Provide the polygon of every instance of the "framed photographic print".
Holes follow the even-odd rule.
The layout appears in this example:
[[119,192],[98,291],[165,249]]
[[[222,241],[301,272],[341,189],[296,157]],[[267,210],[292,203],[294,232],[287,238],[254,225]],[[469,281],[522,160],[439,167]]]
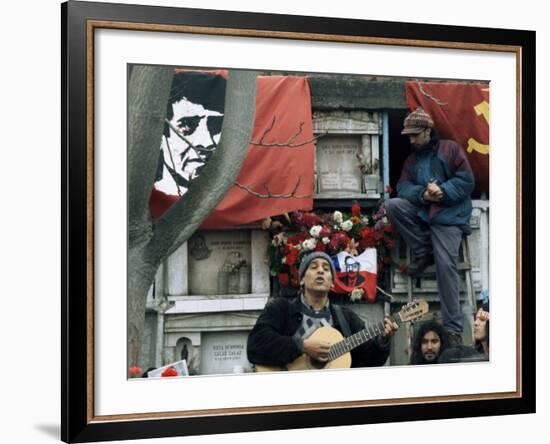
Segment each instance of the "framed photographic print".
[[524,31],[68,1],[62,5],[63,114],[62,439],[67,442],[131,439],[535,412],[535,366],[534,231],[535,99],[535,33]]

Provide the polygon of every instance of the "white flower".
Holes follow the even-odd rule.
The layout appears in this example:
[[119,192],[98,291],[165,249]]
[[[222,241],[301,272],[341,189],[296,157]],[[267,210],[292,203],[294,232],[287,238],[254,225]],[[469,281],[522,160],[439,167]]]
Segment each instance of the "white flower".
[[322,226],[318,225],[316,225],[312,227],[309,232],[312,237],[318,238],[320,233],[322,229]]
[[312,250],[316,247],[317,242],[315,239],[311,238],[307,239],[302,243],[302,245],[303,249],[307,251]]
[[350,296],[351,301],[356,301],[361,300],[364,293],[364,290],[361,288],[354,288],[351,293]]
[[296,244],[298,245],[294,245],[294,248],[299,251],[302,249],[302,245],[300,244]]
[[286,257],[283,257],[281,261],[282,264],[285,264],[286,262]]
[[351,220],[345,220],[341,225],[341,229],[345,231],[349,231],[351,230],[353,226],[353,222],[349,221]]
[[388,224],[389,222],[388,218],[385,216],[382,218],[382,222],[385,224]]
[[362,223],[365,225],[369,225],[370,220],[369,220],[368,216],[364,216],[362,219]]
[[323,244],[327,245],[328,244],[330,243],[330,239],[327,237],[323,237],[322,240]]
[[333,219],[337,224],[341,224],[343,220],[343,216],[341,212],[339,211],[335,211],[333,214]]
[[279,246],[286,243],[286,239],[284,233],[279,233],[273,237],[272,244],[272,245],[277,246]]

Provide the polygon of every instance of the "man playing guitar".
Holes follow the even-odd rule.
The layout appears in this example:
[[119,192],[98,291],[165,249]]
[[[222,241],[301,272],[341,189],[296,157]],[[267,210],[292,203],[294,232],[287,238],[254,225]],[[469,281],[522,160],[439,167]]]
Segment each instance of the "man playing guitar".
[[[299,268],[300,294],[291,300],[283,297],[270,298],[248,338],[247,351],[249,361],[263,370],[300,369],[329,367],[329,361],[336,361],[337,355],[331,341],[317,338],[314,332],[323,327],[330,327],[326,330],[338,330],[338,336],[349,337],[365,329],[365,324],[355,313],[345,307],[330,303],[328,296],[336,274],[331,258],[323,252],[314,252],[303,258]],[[384,364],[389,354],[389,338],[399,327],[392,318],[386,316],[383,321],[373,333],[375,339],[350,347],[351,367],[379,366]],[[299,361],[303,357],[309,363],[304,367],[292,367],[291,364]],[[348,362],[344,367],[349,367],[349,357]]]

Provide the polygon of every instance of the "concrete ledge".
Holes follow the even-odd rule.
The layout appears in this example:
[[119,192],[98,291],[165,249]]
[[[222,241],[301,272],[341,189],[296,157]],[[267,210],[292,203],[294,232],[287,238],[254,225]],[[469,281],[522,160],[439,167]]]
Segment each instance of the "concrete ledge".
[[205,296],[197,295],[173,298],[168,299],[175,302],[173,307],[167,310],[165,314],[198,313],[210,313],[244,311],[262,310],[265,305],[269,295],[269,293],[263,294],[246,295],[222,296]]

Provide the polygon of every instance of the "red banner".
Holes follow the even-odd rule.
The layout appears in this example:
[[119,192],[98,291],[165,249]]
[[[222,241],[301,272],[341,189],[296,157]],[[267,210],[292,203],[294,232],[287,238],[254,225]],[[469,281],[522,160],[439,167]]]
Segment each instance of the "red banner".
[[[235,183],[223,200],[203,223],[201,229],[242,225],[287,212],[298,210],[310,211],[313,205],[314,155],[313,134],[309,85],[305,77],[285,76],[258,77],[257,87],[255,124],[247,154]],[[172,177],[175,177],[166,158],[175,164],[182,156],[182,150],[178,150],[175,143],[163,145],[160,149],[166,151],[168,145],[171,149],[170,156],[163,154],[166,164],[165,169],[170,170],[170,174],[165,174],[155,185],[150,203],[151,215],[157,218],[173,203],[179,199]],[[183,179],[175,178],[186,185],[194,173],[189,173],[189,166],[201,160],[192,159],[174,168],[182,171]],[[199,133],[201,123],[191,119],[186,122],[196,130],[193,135]],[[203,113],[213,121],[221,115],[212,104],[211,115]],[[214,131],[209,127],[210,135],[200,140],[215,140]],[[196,101],[216,104],[218,100],[202,99]],[[179,76],[187,74],[180,71]],[[205,141],[201,146],[207,146]]]
[[450,139],[456,141],[465,149],[476,180],[476,192],[489,192],[489,85],[485,83],[448,83],[407,81],[406,86],[406,97],[407,105],[410,111],[420,106],[433,118],[434,124],[442,139]]

